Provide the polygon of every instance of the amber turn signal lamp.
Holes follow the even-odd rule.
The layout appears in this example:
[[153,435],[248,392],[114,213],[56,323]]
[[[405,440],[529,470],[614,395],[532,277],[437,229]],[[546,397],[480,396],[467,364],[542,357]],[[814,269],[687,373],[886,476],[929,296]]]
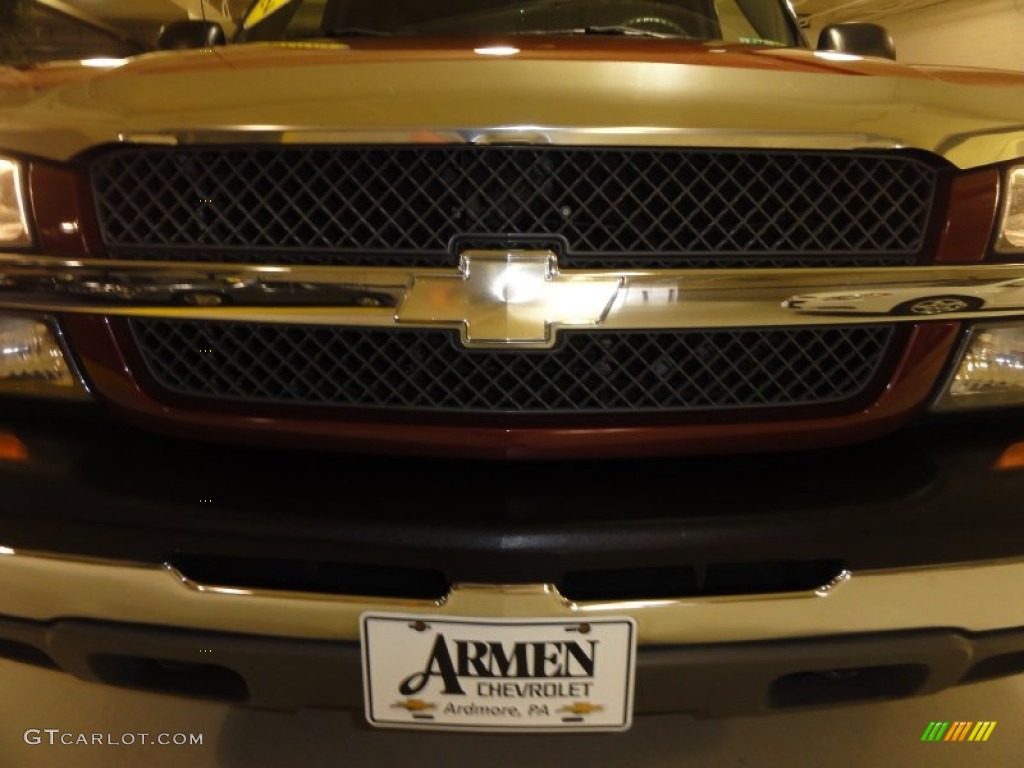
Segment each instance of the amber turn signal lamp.
[[1003,471],[1020,469],[1024,469],[1024,442],[1011,444],[1002,454],[995,464],[995,469]]
[[15,462],[27,462],[30,457],[28,449],[22,441],[15,435],[5,432],[0,432],[0,461]]

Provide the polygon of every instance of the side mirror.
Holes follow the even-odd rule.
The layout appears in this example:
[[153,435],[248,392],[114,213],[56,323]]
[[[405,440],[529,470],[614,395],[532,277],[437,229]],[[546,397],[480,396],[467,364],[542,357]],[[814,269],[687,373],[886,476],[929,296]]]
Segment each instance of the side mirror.
[[173,22],[163,26],[160,31],[157,44],[159,50],[199,49],[225,45],[226,37],[223,29],[219,23],[195,20],[185,20]]
[[894,43],[889,33],[883,26],[867,23],[844,23],[824,27],[820,34],[817,47],[818,51],[830,51],[855,55],[877,57],[896,60],[896,53]]

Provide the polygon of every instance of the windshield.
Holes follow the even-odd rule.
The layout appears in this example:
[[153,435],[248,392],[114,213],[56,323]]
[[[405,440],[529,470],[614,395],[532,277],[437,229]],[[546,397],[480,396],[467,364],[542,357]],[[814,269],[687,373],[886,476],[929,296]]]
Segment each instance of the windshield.
[[794,46],[802,44],[781,0],[522,0],[513,3],[506,0],[316,0],[256,0],[246,15],[238,36],[238,42],[344,37],[400,35],[529,34],[621,34],[761,45]]

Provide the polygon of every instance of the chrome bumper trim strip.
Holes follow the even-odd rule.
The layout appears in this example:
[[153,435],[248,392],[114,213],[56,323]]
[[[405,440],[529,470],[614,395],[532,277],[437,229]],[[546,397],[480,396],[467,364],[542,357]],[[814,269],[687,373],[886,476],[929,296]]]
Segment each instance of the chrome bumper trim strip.
[[637,621],[639,642],[646,645],[748,641],[937,627],[979,631],[1024,625],[1024,559],[846,574],[826,589],[803,593],[717,598],[613,601],[604,603],[571,603],[551,585],[456,585],[444,601],[401,600],[220,588],[192,583],[167,566],[72,558],[0,548],[0,615],[43,621],[69,617],[309,639],[357,640],[360,615],[367,610],[477,617],[563,617],[630,616]]
[[386,130],[326,129],[294,125],[254,126],[232,126],[118,134],[119,143],[167,146],[227,144],[310,145],[328,144],[349,145],[396,145],[435,144],[601,146],[695,147],[814,150],[898,149],[906,146],[895,137],[864,133],[820,133],[795,131],[727,130],[649,126],[561,127],[537,125],[515,125],[452,129],[422,128]]
[[[869,268],[672,270],[559,270],[555,254],[545,251],[471,251],[463,254],[461,269],[426,269],[257,265],[90,259],[74,260],[18,254],[0,254],[0,310],[135,317],[373,327],[449,327],[462,330],[465,343],[477,346],[551,348],[558,328],[585,326],[611,330],[864,325],[961,319],[1010,320],[1024,317],[1024,264]],[[486,338],[472,339],[473,321],[487,327]]]

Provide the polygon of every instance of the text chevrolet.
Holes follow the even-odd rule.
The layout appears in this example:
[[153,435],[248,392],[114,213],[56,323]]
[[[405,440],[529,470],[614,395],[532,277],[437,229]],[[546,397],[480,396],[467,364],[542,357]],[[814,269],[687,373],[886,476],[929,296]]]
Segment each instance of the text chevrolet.
[[885,31],[865,25],[829,28],[810,51],[787,4],[774,0],[539,0],[535,2],[259,0],[226,44],[220,27],[200,21],[168,26],[161,51],[117,61],[60,62],[0,71],[0,657],[64,670],[89,681],[280,708],[355,708],[379,727],[534,731],[625,730],[635,714],[674,711],[713,716],[917,695],[1024,670],[1024,306],[1009,295],[1024,278],[1024,75],[909,66],[893,61]]

